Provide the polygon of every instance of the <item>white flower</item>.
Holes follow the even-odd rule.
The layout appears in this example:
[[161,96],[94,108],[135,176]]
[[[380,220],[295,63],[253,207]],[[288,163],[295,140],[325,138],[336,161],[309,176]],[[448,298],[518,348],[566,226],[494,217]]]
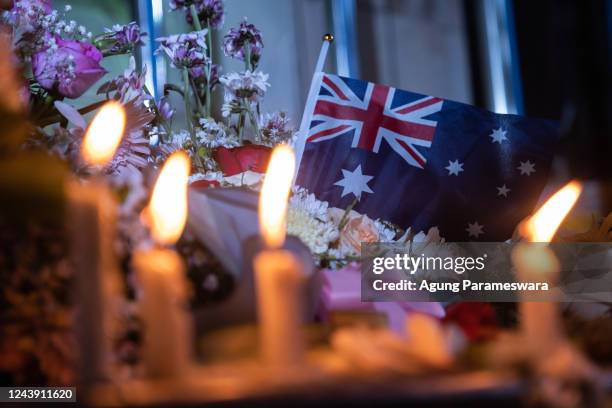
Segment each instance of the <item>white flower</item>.
[[306,245],[313,254],[324,254],[329,248],[330,243],[337,239],[338,233],[337,228],[331,223],[326,223],[313,217],[308,212],[301,208],[289,207],[287,214],[287,233],[297,237]]
[[173,131],[170,136],[170,143],[181,147],[190,139],[190,135],[188,131],[183,129],[182,129],[178,131]]
[[337,240],[339,232],[336,226],[329,217],[328,212],[328,203],[317,200],[313,194],[309,194],[305,189],[299,187],[294,189],[294,193],[289,201],[289,206],[287,214],[287,233],[297,237],[308,247],[313,254],[323,254],[328,251],[331,243]]
[[328,203],[316,199],[315,195],[309,192],[304,188],[298,186],[292,187],[292,195],[289,199],[289,205],[295,208],[301,208],[313,216],[326,222],[330,220],[328,212]]
[[212,119],[204,118],[200,120],[200,127],[196,128],[196,136],[201,144],[212,149],[222,146],[228,148],[235,147],[239,145],[238,139],[234,132],[233,132],[224,125],[216,122]]
[[189,177],[189,183],[192,183],[199,180],[216,181],[220,183],[222,182],[223,178],[223,176],[221,172],[209,171],[208,172],[202,173],[196,173],[190,176]]
[[387,227],[384,223],[377,219],[377,220],[373,221],[379,235],[379,241],[382,242],[394,242],[395,240],[396,233],[397,232],[392,229]]
[[233,72],[222,76],[219,80],[224,86],[225,90],[225,101],[246,99],[252,102],[256,102],[263,96],[271,84],[267,82],[269,75],[259,71],[245,71],[240,73]]
[[243,187],[245,186],[258,191],[265,174],[258,173],[248,170],[245,172],[223,178],[223,184],[239,187]]

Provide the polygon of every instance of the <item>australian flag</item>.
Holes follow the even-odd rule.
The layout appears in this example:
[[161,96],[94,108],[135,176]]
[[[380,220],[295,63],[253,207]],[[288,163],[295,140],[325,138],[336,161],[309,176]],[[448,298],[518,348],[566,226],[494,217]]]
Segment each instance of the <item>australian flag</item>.
[[512,115],[493,113],[470,105],[405,91],[386,86],[319,72],[316,76],[306,109],[297,149],[299,163],[296,184],[306,188],[333,207],[346,208],[356,200],[355,210],[372,218],[386,220],[417,232],[436,226],[448,241],[498,241],[510,238],[516,225],[532,211],[544,186],[557,139],[557,126],[555,122]]

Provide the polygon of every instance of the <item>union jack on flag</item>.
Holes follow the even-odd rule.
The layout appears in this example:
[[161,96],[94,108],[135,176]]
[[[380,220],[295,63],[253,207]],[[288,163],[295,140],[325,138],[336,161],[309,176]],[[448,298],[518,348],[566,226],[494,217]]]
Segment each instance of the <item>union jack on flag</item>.
[[480,240],[497,241],[509,238],[517,224],[532,211],[545,184],[557,137],[557,124],[551,121],[490,112],[467,104],[419,94],[369,82],[318,72],[314,78],[304,114],[296,148],[298,167],[295,183],[309,190],[332,207],[347,208],[357,199],[355,210],[372,218],[386,220],[416,232],[436,226],[447,240],[462,241]]
[[415,146],[430,147],[435,133],[436,121],[424,118],[429,115],[441,111],[443,99],[428,96],[396,106],[392,105],[396,90],[383,85],[368,83],[363,96],[358,96],[348,84],[339,76],[326,75],[322,77],[321,87],[324,91],[316,101],[312,118],[314,125],[309,131],[307,141],[313,143],[325,141],[333,138],[349,135],[353,130],[351,147],[378,153],[383,140],[409,164],[422,169],[427,161],[426,156]]

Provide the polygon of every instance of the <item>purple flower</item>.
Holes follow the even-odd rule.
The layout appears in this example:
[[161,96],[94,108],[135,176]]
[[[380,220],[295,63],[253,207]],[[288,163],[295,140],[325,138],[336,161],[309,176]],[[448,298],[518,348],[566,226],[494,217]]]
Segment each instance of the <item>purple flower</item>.
[[[223,0],[196,0],[194,2],[198,15],[199,20],[204,27],[208,27],[214,29],[222,28],[225,18]],[[193,20],[191,15],[189,12],[186,16],[188,23],[193,24]]]
[[175,110],[170,103],[167,97],[165,96],[161,98],[160,99],[157,104],[157,109],[161,117],[164,121],[169,121],[173,116],[175,112]]
[[98,49],[90,44],[74,40],[65,40],[58,37],[50,47],[35,54],[32,58],[32,67],[35,78],[43,88],[49,91],[56,92],[65,97],[72,98],[78,98],[84,93],[107,72],[100,64],[102,55]]
[[[200,65],[194,67],[190,69],[190,74],[192,78],[197,82],[195,83],[201,83],[206,84],[207,82],[206,69],[206,65]],[[210,77],[210,87],[213,87],[219,83],[219,66],[216,64],[212,64],[210,70],[211,68]]]
[[143,68],[141,72],[137,72],[135,59],[132,55],[129,62],[129,66],[124,72],[124,73],[103,84],[97,91],[98,94],[105,94],[109,95],[112,91],[116,93],[112,96],[123,103],[136,100],[140,103],[144,103],[145,100],[151,99],[151,96],[144,91],[144,88],[146,80],[146,64]]
[[259,125],[262,141],[267,145],[272,146],[290,141],[294,133],[294,129],[291,127],[289,118],[285,112],[281,111],[279,112],[275,112],[271,114],[266,114],[260,118]]
[[245,49],[247,45],[249,46],[251,59],[251,64],[255,67],[259,61],[263,47],[263,43],[261,33],[253,24],[249,24],[246,19],[241,22],[238,28],[231,28],[229,32],[224,38],[224,55],[241,60],[245,60]]
[[10,10],[3,13],[3,20],[13,26],[13,34],[16,40],[16,48],[19,54],[23,56],[30,56],[39,51],[47,47],[49,42],[52,38],[51,33],[56,30],[58,14],[57,11],[52,10],[50,1],[44,0],[16,0]]
[[190,6],[194,4],[198,17],[198,18],[203,27],[207,28],[218,29],[223,25],[225,16],[224,11],[224,4],[222,0],[170,0],[170,6],[171,10],[184,10],[186,15],[186,19],[189,24],[193,24],[193,19],[190,10]]
[[105,55],[112,55],[123,54],[131,52],[138,46],[143,45],[142,37],[146,35],[146,33],[142,33],[139,25],[135,22],[131,22],[126,25],[115,25],[110,29],[105,29],[105,33],[97,37],[94,42]]
[[156,40],[161,44],[156,53],[165,52],[175,68],[186,68],[190,69],[197,66],[209,64],[209,60],[206,54],[206,37],[207,29],[199,31],[160,38]]

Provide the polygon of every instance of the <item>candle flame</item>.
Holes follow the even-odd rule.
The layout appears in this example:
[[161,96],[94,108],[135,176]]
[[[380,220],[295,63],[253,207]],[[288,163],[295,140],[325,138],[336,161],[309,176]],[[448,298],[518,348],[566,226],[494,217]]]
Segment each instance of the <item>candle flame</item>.
[[104,105],[93,119],[84,138],[81,153],[84,160],[91,165],[103,165],[110,161],[121,141],[125,129],[126,117],[123,106],[117,102],[109,102]]
[[553,195],[540,207],[536,213],[525,222],[521,229],[524,236],[532,242],[550,242],[561,223],[573,207],[578,199],[582,191],[582,185],[576,181],[571,181]]
[[279,247],[283,244],[286,233],[286,215],[288,204],[288,199],[295,168],[295,157],[292,149],[286,145],[280,145],[273,150],[260,195],[259,212],[260,230],[265,242],[268,247],[275,248]]
[[168,158],[163,167],[156,182],[148,208],[147,215],[150,223],[152,236],[157,243],[169,245],[174,243],[181,237],[187,218],[187,195],[188,179],[190,171],[190,161],[188,155],[182,151],[177,151]]

